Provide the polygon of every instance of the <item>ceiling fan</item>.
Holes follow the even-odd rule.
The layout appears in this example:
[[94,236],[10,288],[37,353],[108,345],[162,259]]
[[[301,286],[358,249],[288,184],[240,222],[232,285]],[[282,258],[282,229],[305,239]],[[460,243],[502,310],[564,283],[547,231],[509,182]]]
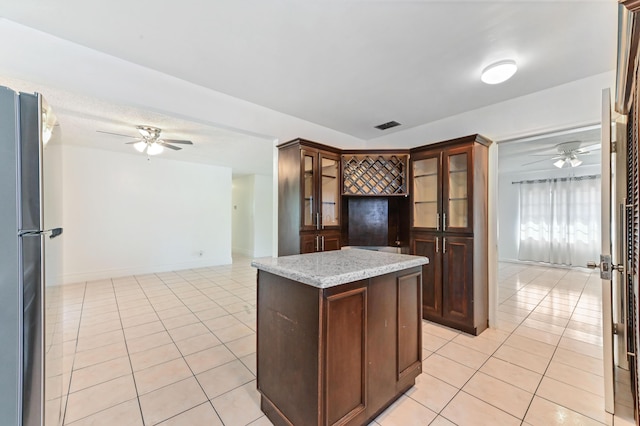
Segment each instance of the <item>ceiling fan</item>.
[[[569,167],[577,167],[582,164],[582,160],[579,159],[579,155],[588,155],[592,153],[592,151],[601,149],[600,144],[596,144],[580,148],[580,141],[570,141],[556,145],[557,155],[551,157],[551,158],[539,160],[523,164],[523,166],[549,160],[554,161],[553,165],[558,168]],[[539,155],[543,155],[547,157],[550,155],[548,154],[536,154]]]
[[150,126],[135,126],[140,136],[132,136],[97,130],[97,132],[112,135],[125,137],[136,138],[136,140],[130,142],[126,142],[126,144],[132,144],[136,150],[142,153],[147,153],[147,155],[156,155],[162,153],[165,147],[174,150],[181,150],[182,148],[174,145],[178,144],[189,145],[194,145],[191,141],[186,140],[166,139],[160,139],[162,129]]

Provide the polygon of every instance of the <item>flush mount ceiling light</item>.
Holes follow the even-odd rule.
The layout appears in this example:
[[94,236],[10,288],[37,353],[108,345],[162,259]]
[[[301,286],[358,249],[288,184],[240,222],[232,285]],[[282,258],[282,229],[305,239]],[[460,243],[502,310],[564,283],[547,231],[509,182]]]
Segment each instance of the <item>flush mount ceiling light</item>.
[[482,71],[481,78],[482,81],[487,84],[498,84],[503,82],[509,79],[515,74],[517,70],[517,66],[515,60],[503,60],[492,64],[488,66]]

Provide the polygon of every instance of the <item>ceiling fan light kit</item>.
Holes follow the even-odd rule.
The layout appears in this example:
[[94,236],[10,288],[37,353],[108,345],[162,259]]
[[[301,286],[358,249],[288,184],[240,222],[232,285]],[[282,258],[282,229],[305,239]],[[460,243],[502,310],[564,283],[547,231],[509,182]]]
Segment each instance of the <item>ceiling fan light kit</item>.
[[[183,149],[173,144],[193,145],[192,141],[169,139],[160,139],[160,136],[162,129],[150,126],[137,126],[136,128],[140,136],[136,141],[125,143],[128,144],[132,144],[134,148],[141,153],[145,153],[149,156],[152,156],[160,154],[167,148],[174,150],[179,150]],[[132,136],[102,131],[98,130],[98,132],[119,136],[132,137]]]
[[582,161],[578,159],[576,155],[572,155],[570,156],[566,156],[560,159],[553,163],[555,167],[562,168],[566,165],[570,166],[571,167],[577,167],[581,165]]
[[517,66],[516,61],[509,59],[493,63],[486,67],[482,72],[481,77],[481,81],[487,84],[491,84],[492,85],[504,82],[511,78],[517,72]]

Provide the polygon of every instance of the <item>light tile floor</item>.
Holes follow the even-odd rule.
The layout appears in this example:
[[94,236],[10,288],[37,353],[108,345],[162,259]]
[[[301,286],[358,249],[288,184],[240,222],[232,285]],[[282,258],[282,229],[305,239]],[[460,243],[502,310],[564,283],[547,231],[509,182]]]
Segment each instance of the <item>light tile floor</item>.
[[[255,376],[256,273],[246,258],[236,257],[233,265],[119,278],[65,286],[63,372],[49,381],[63,384],[67,399],[64,425],[271,425],[260,411]],[[496,425],[613,424],[615,419],[603,410],[603,381],[600,288],[599,276],[586,271],[503,263],[499,269],[499,309],[497,326],[475,337],[425,321],[423,325],[423,372],[414,386],[377,418],[373,425]],[[633,415],[629,396],[615,409],[627,417]],[[622,389],[629,389],[628,376],[621,371],[619,377]],[[634,424],[616,416],[615,424]]]

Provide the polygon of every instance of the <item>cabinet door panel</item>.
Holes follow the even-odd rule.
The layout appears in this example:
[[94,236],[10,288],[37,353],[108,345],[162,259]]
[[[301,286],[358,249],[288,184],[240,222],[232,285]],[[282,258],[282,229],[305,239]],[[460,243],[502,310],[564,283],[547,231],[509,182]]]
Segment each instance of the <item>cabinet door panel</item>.
[[443,317],[447,319],[472,326],[473,320],[473,239],[460,237],[446,237],[443,244]]
[[412,160],[412,167],[411,171],[412,175],[412,201],[411,224],[412,228],[417,228],[435,231],[440,229],[442,204],[441,189],[442,185],[441,170],[441,153],[438,151],[420,155],[420,157]]
[[368,373],[368,380],[367,403],[368,407],[380,407],[385,405],[392,399],[396,392],[395,384],[397,380],[396,351],[395,345],[397,325],[397,293],[395,288],[396,274],[389,274],[371,278],[369,286],[368,295],[367,349]]
[[326,394],[325,408],[326,418],[326,424],[330,425],[353,417],[364,411],[366,404],[365,384],[366,380],[366,334],[367,294],[366,287],[353,290],[327,297],[325,317],[326,343],[325,356],[326,380],[325,384]]
[[300,236],[300,253],[303,254],[308,253],[312,253],[316,252],[316,249],[318,244],[317,235],[315,234],[304,234]]
[[428,265],[423,265],[422,270],[422,311],[423,318],[428,319],[439,318],[442,314],[442,286],[441,255],[439,247],[442,238],[435,235],[425,234],[418,234],[412,238],[412,254],[427,257],[429,261]]
[[312,230],[317,228],[318,212],[318,191],[317,187],[318,159],[318,152],[313,150],[303,149],[301,151],[301,199],[301,230]]
[[323,229],[327,227],[338,227],[340,224],[340,200],[341,196],[340,187],[340,157],[336,155],[323,152],[320,152],[318,161],[320,166],[318,178],[320,199],[319,210],[321,224]]
[[340,240],[340,233],[336,232],[325,232],[320,235],[321,241],[321,245],[320,250],[326,251],[339,250],[341,249]]
[[406,375],[417,369],[421,369],[421,355],[422,351],[421,342],[421,273],[417,272],[412,274],[397,277],[397,348],[398,352],[397,357],[397,372],[399,381]]
[[443,230],[454,232],[472,232],[472,207],[473,203],[472,194],[472,186],[473,172],[472,161],[473,147],[454,148],[443,152],[443,215]]

